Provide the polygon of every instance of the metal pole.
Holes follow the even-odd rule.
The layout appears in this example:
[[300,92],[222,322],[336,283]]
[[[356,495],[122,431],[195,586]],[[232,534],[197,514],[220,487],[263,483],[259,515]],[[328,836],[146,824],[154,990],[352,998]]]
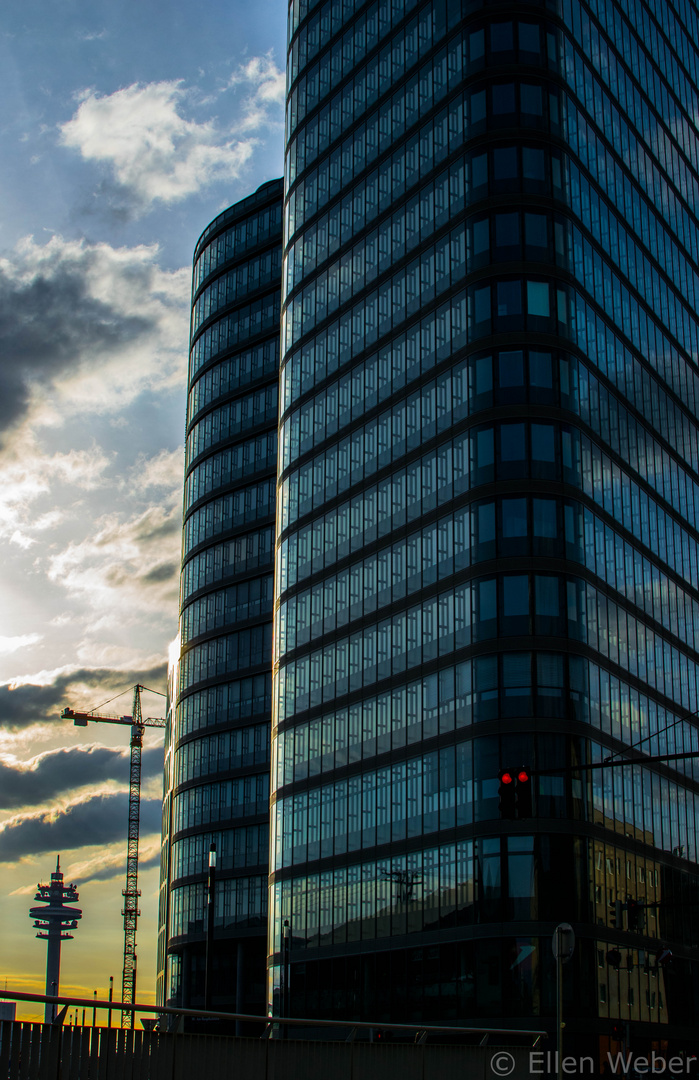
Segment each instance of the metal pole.
[[[236,959],[236,1012],[241,1013],[245,1010],[243,1008],[244,1002],[244,945],[242,939],[237,942]],[[236,1021],[235,1032],[237,1036],[242,1035],[242,1026],[241,1021]]]
[[[359,1021],[335,1019],[329,1020],[299,1017],[289,1019],[285,1022],[294,1027],[317,1027],[334,1028],[341,1027],[363,1031],[379,1028],[389,1031],[397,1031],[413,1037],[417,1031],[427,1033],[489,1036],[504,1035],[508,1037],[530,1037],[539,1041],[550,1036],[550,1031],[539,1029],[449,1026],[418,1023],[388,1023],[384,1021]],[[0,991],[0,1000],[54,1003],[63,1006],[92,1006],[92,1000],[62,996],[55,998],[44,995],[5,991]],[[179,1007],[153,1005],[142,1002],[127,1005],[128,1009],[139,1013],[169,1016],[206,1018],[208,1014],[201,1009],[190,1009]],[[213,1016],[229,1021],[239,1019],[245,1023],[254,1023],[266,1028],[274,1025],[281,1018],[255,1014],[240,1014],[223,1010],[213,1010]],[[98,1001],[98,1008],[108,1008],[108,1001]],[[114,1008],[120,1008],[127,1003],[117,1002]]]
[[216,871],[216,845],[212,842],[209,853],[207,898],[208,902],[205,971],[205,1010],[211,1010],[214,922],[215,879]]
[[562,980],[562,950],[561,931],[559,926],[556,929],[557,940],[556,975],[556,1068],[557,1080],[562,1080],[562,1039],[563,1021],[562,1017],[563,1009]]
[[[287,1019],[291,1013],[290,1004],[290,924],[288,919],[284,921],[282,932],[282,1016]],[[286,1038],[287,1034],[286,1025],[282,1030],[282,1038]]]
[[[109,1002],[112,1003],[113,999],[113,989],[114,981],[113,976],[110,976],[109,983]],[[110,1029],[112,1025],[112,1010],[111,1007],[108,1011],[108,1025]]]
[[[93,1006],[92,1017],[92,1028],[96,1027],[96,1006]],[[94,999],[96,1003],[97,997],[97,990],[95,989],[93,993]]]

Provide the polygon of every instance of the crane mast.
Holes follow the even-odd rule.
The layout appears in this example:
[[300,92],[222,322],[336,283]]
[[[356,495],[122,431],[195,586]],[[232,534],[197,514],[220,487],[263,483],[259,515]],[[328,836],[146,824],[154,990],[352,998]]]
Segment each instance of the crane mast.
[[[141,755],[145,727],[165,728],[166,720],[158,718],[142,718],[141,691],[146,688],[139,684],[134,687],[132,715],[120,717],[106,716],[95,713],[81,713],[67,708],[60,714],[63,719],[72,719],[76,726],[87,726],[88,721],[127,725],[131,728],[126,881],[126,886],[122,893],[124,900],[122,914],[124,918],[124,949],[122,983],[122,1000],[125,1005],[134,1003],[137,971],[136,936],[138,918],[140,911],[138,904],[141,893],[138,887],[138,866],[140,818]],[[134,1028],[134,1011],[124,1009],[121,1014],[122,1027]]]
[[[141,893],[138,887],[138,860],[140,821],[141,756],[143,736],[143,728],[140,697],[141,685],[134,687],[130,750],[130,772],[128,818],[126,887],[123,891],[124,905],[122,912],[124,919],[124,952],[122,990],[122,1000],[124,1004],[132,1004],[135,1000],[135,989],[137,965],[136,950],[136,936],[137,920],[140,913],[138,902]],[[134,1013],[130,1010],[122,1011],[122,1026],[134,1027]]]

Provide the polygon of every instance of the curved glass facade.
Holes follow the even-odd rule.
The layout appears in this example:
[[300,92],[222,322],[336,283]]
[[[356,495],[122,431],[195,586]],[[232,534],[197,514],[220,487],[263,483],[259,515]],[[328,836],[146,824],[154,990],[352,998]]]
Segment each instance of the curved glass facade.
[[[562,919],[574,923],[578,945],[566,972],[566,1038],[572,1047],[614,1049],[614,1024],[629,1022],[636,1047],[670,1037],[689,1043],[699,992],[697,953],[699,762],[677,758],[643,763],[642,758],[698,752],[699,328],[699,144],[695,5],[607,0],[495,3],[466,0],[319,2],[294,0],[289,7],[272,751],[269,994],[273,1009],[298,1016],[554,1027],[553,929]],[[532,817],[503,822],[498,803],[498,772],[527,765],[534,771]],[[604,758],[637,746],[634,766],[604,767]],[[288,919],[290,982],[283,976],[282,933]],[[673,950],[671,970],[655,962],[662,945]]]
[[273,576],[283,181],[275,179],[221,215],[203,233],[195,249],[185,452],[185,480],[179,654],[172,676],[167,788],[167,897],[161,896],[160,996],[165,1003],[203,1008],[209,847],[216,843],[217,869],[214,916],[213,1007],[254,1014],[263,1012],[267,899]]

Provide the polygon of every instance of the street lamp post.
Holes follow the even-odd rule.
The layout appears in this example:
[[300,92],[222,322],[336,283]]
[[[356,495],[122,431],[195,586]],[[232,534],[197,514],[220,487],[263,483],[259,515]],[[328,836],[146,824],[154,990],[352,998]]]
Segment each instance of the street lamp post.
[[211,1005],[212,977],[214,922],[215,881],[216,871],[216,845],[212,842],[209,852],[208,877],[208,886],[207,897],[208,901],[205,976],[205,1009],[210,1011]]
[[562,965],[570,960],[573,954],[575,945],[575,936],[572,926],[568,923],[560,923],[555,929],[552,944],[556,965],[556,1068],[557,1080],[562,1080],[563,1073],[562,1056],[563,1032],[563,976]]
[[[113,989],[114,981],[113,976],[110,976],[109,983],[109,1002],[111,1003],[113,1000]],[[108,1009],[108,1027],[111,1028],[112,1026],[112,1009]]]

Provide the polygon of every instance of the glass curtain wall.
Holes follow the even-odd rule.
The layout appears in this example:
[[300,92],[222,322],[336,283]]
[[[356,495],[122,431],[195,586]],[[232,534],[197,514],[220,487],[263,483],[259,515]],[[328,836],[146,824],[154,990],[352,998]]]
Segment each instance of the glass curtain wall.
[[163,1002],[203,1008],[209,850],[216,845],[217,873],[214,909],[213,1007],[258,1014],[264,1012],[267,899],[269,777],[275,493],[277,434],[282,208],[283,181],[274,180],[215,219],[201,236],[194,253],[191,336],[185,446],[185,473],[179,657],[173,676],[174,709],[170,725],[168,825],[167,896],[161,900],[161,937],[167,941],[167,956],[160,958]]
[[[613,1048],[619,1020],[631,1022],[636,1040],[691,1039],[699,986],[696,949],[699,762],[641,758],[698,751],[698,703],[699,347],[697,10],[688,0],[552,0],[540,2],[294,0],[289,6],[271,809],[270,1001],[278,1012],[369,1020],[554,1025],[552,929],[561,920],[575,923],[579,946],[566,972],[567,1040]],[[533,769],[531,818],[502,821],[498,803],[498,773],[521,765]],[[634,766],[603,768],[604,758],[636,746]],[[281,933],[288,920],[290,983],[282,977]],[[671,970],[657,962],[664,946],[673,950]]]

